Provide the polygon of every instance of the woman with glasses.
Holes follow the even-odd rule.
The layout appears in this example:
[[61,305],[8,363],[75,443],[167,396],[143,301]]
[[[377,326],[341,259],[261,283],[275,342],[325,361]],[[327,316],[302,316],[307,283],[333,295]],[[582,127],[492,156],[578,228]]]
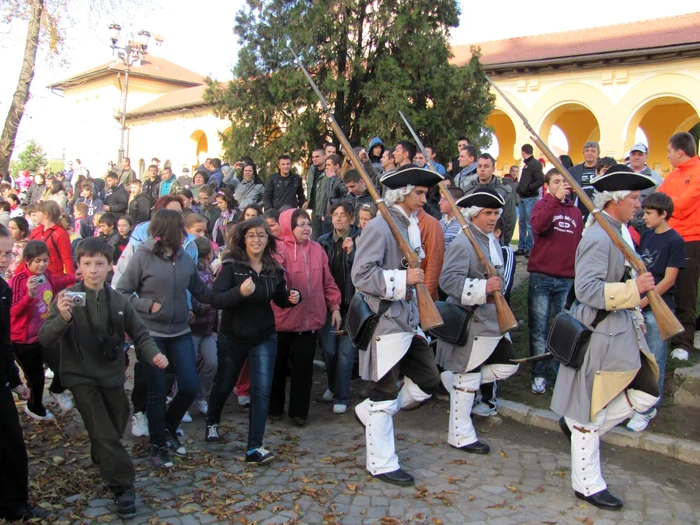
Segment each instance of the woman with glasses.
[[281,243],[278,259],[287,273],[287,282],[290,288],[299,290],[305,300],[300,308],[284,309],[273,306],[278,334],[278,348],[270,404],[270,419],[280,419],[284,412],[287,364],[291,357],[291,383],[288,415],[299,426],[305,425],[309,409],[313,370],[313,361],[319,332],[330,314],[332,330],[340,330],[342,321],[340,312],[341,294],[331,274],[327,255],[319,243],[310,240],[311,220],[307,212],[302,209],[286,210],[280,215]]
[[218,360],[216,378],[210,394],[205,440],[209,442],[216,442],[220,440],[218,428],[222,411],[247,358],[249,365],[252,394],[249,415],[249,429],[246,462],[256,464],[265,464],[274,459],[274,455],[263,447],[263,439],[268,411],[277,347],[277,335],[275,329],[275,319],[271,306],[272,300],[278,308],[286,309],[295,305],[302,299],[298,291],[287,287],[282,267],[274,257],[278,242],[262,217],[256,217],[236,225],[228,239],[229,250],[226,254],[211,294],[211,306],[222,311],[222,320],[217,340]]

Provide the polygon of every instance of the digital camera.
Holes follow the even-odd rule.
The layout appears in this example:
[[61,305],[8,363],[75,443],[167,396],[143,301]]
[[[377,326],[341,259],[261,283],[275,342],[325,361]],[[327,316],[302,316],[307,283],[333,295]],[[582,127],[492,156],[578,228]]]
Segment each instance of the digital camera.
[[64,295],[68,298],[72,300],[73,306],[78,307],[84,307],[86,304],[86,296],[85,292],[73,292],[69,291]]

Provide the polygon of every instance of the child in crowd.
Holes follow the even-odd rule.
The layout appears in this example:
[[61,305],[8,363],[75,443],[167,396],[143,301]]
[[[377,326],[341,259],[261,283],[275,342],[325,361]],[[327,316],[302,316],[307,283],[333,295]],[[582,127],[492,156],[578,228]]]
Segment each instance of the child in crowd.
[[78,202],[73,206],[74,216],[73,230],[74,232],[72,240],[85,238],[94,236],[94,228],[91,219],[87,217],[88,211],[88,206],[83,202]]
[[115,254],[113,261],[117,260],[128,244],[130,239],[133,226],[133,219],[128,215],[122,215],[117,222],[117,231],[119,236],[115,248]]
[[0,201],[0,222],[3,226],[7,227],[10,219],[10,203],[7,201]]
[[369,204],[363,204],[360,208],[358,212],[359,218],[359,225],[360,229],[364,229],[371,220],[376,217],[377,210],[373,205]]
[[[84,280],[68,290],[60,292],[39,332],[39,340],[43,346],[60,355],[61,373],[64,382],[72,392],[89,436],[92,458],[100,470],[100,474],[114,494],[120,518],[132,518],[136,513],[134,487],[135,470],[131,458],[121,441],[127,425],[130,410],[124,387],[126,379],[122,346],[128,334],[136,349],[149,365],[163,369],[167,367],[169,361],[159,350],[141,319],[127,297],[110,289],[104,281],[111,268],[113,249],[100,238],[90,238],[82,241],[77,250],[78,267]],[[77,298],[68,296],[67,292],[83,294]]]
[[6,198],[10,204],[10,216],[11,218],[24,215],[24,212],[21,206],[21,202],[19,197],[15,194],[11,194]]
[[228,224],[233,222],[238,212],[237,204],[231,192],[228,188],[224,188],[216,192],[216,204],[220,211],[220,214],[215,223],[212,232],[212,240],[218,244],[223,245],[227,236],[227,228]]
[[267,223],[274,237],[279,238],[281,234],[281,228],[279,224],[279,213],[276,209],[272,208],[266,210],[263,216]]
[[119,234],[116,228],[116,218],[114,214],[110,212],[106,212],[101,215],[98,220],[99,232],[98,238],[102,239],[114,248],[119,240]]
[[[649,195],[644,199],[643,207],[645,224],[648,229],[642,234],[638,251],[648,270],[653,275],[656,286],[655,290],[663,299],[671,310],[675,311],[675,283],[680,269],[685,267],[686,257],[684,239],[667,223],[673,214],[674,206],[672,199],[666,194],[657,192]],[[656,406],[642,413],[636,411],[627,424],[627,430],[638,432],[643,431],[657,414],[657,407],[663,394],[664,378],[668,347],[661,337],[656,319],[649,305],[649,300],[644,296],[640,304],[646,328],[645,336],[649,349],[654,356],[659,369],[659,400]]]
[[8,282],[14,274],[22,259],[24,249],[29,239],[29,225],[27,220],[23,217],[13,217],[8,224],[8,229],[11,233],[14,244],[13,247],[13,251],[14,257],[9,263],[4,277]]
[[[192,297],[192,312],[195,318],[190,320],[190,327],[198,365],[200,385],[200,389],[195,399],[195,403],[200,412],[205,416],[209,413],[207,400],[217,371],[217,357],[216,334],[218,327],[218,311],[207,304],[203,304]],[[195,240],[199,255],[197,263],[197,269],[199,276],[209,289],[213,286],[214,277],[209,268],[213,255],[211,243],[205,236],[198,236]]]
[[[44,406],[42,400],[44,388],[44,354],[42,346],[38,340],[38,332],[48,315],[50,305],[55,294],[62,289],[75,283],[75,275],[52,276],[47,270],[49,262],[49,248],[43,241],[29,241],[24,248],[23,255],[24,264],[16,272],[9,284],[12,289],[12,302],[10,310],[11,322],[11,338],[17,360],[23,371],[32,395],[25,408],[25,413],[36,420],[48,420],[55,418]],[[49,391],[63,411],[71,410],[73,404],[61,383],[56,372]],[[53,357],[47,354],[47,362],[54,372],[59,371],[58,362],[54,362]]]
[[92,219],[94,225],[96,225],[95,214],[102,212],[104,207],[104,202],[95,195],[93,185],[88,182],[84,182],[80,188],[80,197],[77,202],[86,204],[88,209],[86,216]]
[[94,237],[98,237],[100,235],[101,231],[99,226],[99,222],[101,218],[104,214],[106,212],[102,211],[100,211],[95,213],[92,217],[92,221],[94,226],[94,231],[93,235]]
[[252,204],[246,206],[243,210],[238,219],[240,221],[245,221],[250,219],[254,217],[262,216],[262,210],[258,205]]

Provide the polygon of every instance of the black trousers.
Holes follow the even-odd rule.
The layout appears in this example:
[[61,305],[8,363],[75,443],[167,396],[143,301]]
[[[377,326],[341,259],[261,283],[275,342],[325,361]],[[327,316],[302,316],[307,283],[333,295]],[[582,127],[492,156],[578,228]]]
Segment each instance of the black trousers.
[[45,360],[54,373],[54,378],[49,388],[49,391],[57,394],[62,393],[66,390],[61,383],[59,372],[59,361],[58,350],[46,351],[39,343],[25,344],[13,343],[16,359],[23,371],[27,385],[31,391],[31,397],[27,404],[30,410],[34,413],[41,416],[45,416],[45,409],[42,400],[44,390],[45,382],[44,370],[43,365]]
[[697,312],[696,312],[698,289],[698,282],[700,278],[700,241],[690,241],[685,243],[686,255],[685,268],[680,270],[675,285],[675,297],[676,305],[675,314],[685,331],[671,339],[672,348],[681,347],[690,352],[693,348],[693,342],[695,330]]
[[123,386],[112,388],[102,388],[98,386],[80,386],[71,388],[77,408],[81,415],[90,439],[92,458],[98,465],[102,477],[111,488],[132,486],[135,476],[135,470],[131,459],[121,441],[127,426],[130,410],[128,400]]
[[146,413],[147,409],[148,387],[145,369],[144,366],[137,357],[137,360],[134,365],[134,373],[133,388],[131,396],[131,400],[133,405],[134,413],[135,414],[139,412]]
[[12,514],[28,504],[28,459],[19,418],[11,390],[5,378],[0,378],[0,518]]
[[421,337],[414,337],[408,350],[401,360],[378,381],[374,385],[369,393],[369,398],[373,401],[386,401],[396,399],[398,395],[397,383],[401,375],[410,378],[424,393],[433,394],[437,392],[440,382],[440,377],[435,361],[434,353],[426,340]]
[[307,332],[278,332],[278,343],[274,374],[270,399],[269,414],[273,416],[283,415],[284,411],[286,394],[286,380],[288,361],[291,360],[291,376],[290,395],[288,415],[293,418],[298,417],[305,420],[308,416],[312,386],[313,364],[318,336],[317,331]]

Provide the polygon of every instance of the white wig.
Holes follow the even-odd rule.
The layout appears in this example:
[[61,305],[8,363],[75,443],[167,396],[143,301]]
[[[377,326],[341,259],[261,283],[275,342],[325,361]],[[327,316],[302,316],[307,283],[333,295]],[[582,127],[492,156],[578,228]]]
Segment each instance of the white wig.
[[[484,207],[473,206],[463,209],[463,215],[467,220],[472,220],[478,216],[481,211],[485,209]],[[498,208],[498,217],[500,218],[503,212],[503,208]]]
[[387,207],[390,207],[399,202],[403,202],[405,196],[411,193],[415,186],[411,185],[406,186],[401,188],[395,189],[387,189],[384,196],[384,200]]
[[[610,191],[596,192],[594,193],[593,200],[594,206],[599,210],[603,210],[609,201],[616,203],[628,197],[633,192],[629,190],[617,190],[619,191],[608,192]],[[595,221],[595,217],[592,212],[588,217],[582,234],[585,234]]]

